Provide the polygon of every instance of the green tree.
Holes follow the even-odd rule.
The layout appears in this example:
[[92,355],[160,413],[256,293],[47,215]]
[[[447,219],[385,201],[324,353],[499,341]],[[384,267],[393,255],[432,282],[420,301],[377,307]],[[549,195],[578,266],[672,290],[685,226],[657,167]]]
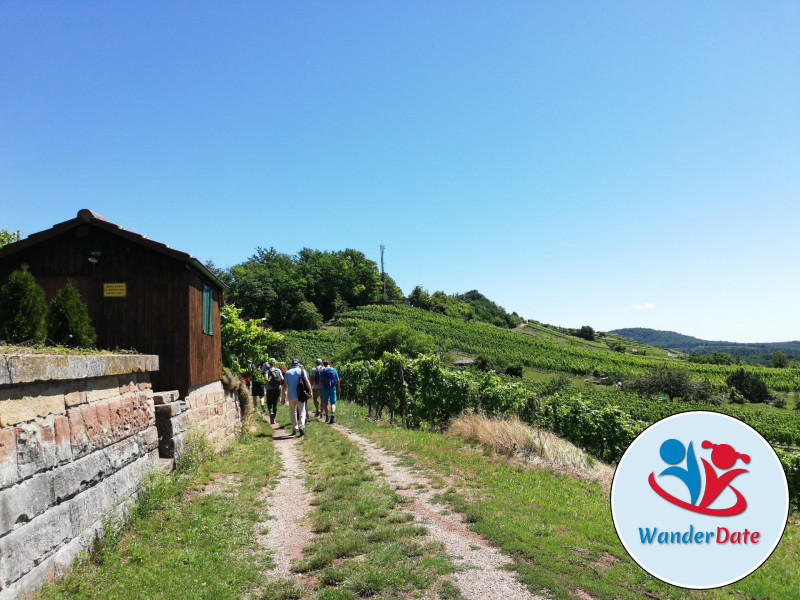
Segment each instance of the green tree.
[[776,351],[772,353],[771,361],[772,367],[777,368],[785,368],[789,366],[789,361],[786,355],[781,351]]
[[745,370],[740,368],[729,376],[726,380],[728,386],[736,389],[748,402],[755,403],[765,402],[771,399],[771,395],[766,385],[759,374]]
[[23,265],[20,270],[12,272],[8,282],[0,288],[0,339],[10,343],[24,343],[31,342],[38,345],[44,343],[46,335],[45,317],[47,310],[44,291],[36,282],[27,265]]
[[376,323],[362,323],[352,332],[349,347],[344,358],[351,360],[379,359],[385,352],[397,352],[411,357],[434,352],[436,348],[433,338],[424,333],[416,331],[403,324],[386,324],[374,322]]
[[81,300],[79,293],[72,280],[68,280],[66,286],[58,290],[47,310],[46,318],[47,332],[47,337],[50,342],[57,345],[86,348],[94,345],[97,335],[92,325],[87,307]]
[[420,285],[416,285],[409,295],[409,301],[412,306],[426,310],[431,310],[431,305],[430,296],[426,290]]
[[0,248],[6,245],[20,240],[22,234],[18,231],[14,232],[10,232],[5,228],[0,230]]
[[630,389],[642,395],[666,394],[671,402],[675,397],[688,398],[692,395],[693,387],[689,372],[685,369],[662,366],[652,368],[647,374],[635,378],[629,385]]
[[581,329],[576,331],[575,336],[583,339],[589,341],[595,341],[595,331],[591,326],[585,325],[580,328]]
[[314,304],[308,301],[301,301],[295,308],[291,318],[290,325],[292,329],[301,330],[310,330],[319,329],[323,322],[322,316]]
[[247,365],[248,361],[259,362],[273,355],[280,355],[284,353],[286,345],[286,340],[282,334],[268,329],[263,325],[263,319],[242,320],[241,316],[242,310],[229,303],[220,309],[221,317],[222,364],[235,373],[243,373]]

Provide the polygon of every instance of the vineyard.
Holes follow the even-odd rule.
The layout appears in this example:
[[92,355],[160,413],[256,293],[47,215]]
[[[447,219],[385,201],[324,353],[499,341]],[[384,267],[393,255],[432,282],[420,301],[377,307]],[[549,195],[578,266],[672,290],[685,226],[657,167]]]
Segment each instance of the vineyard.
[[739,367],[758,374],[771,390],[787,393],[800,391],[800,378],[796,369],[738,365],[693,364],[660,349],[601,332],[594,341],[574,337],[566,330],[531,322],[512,331],[483,322],[467,321],[407,306],[366,306],[340,314],[331,329],[311,332],[288,332],[286,336],[289,353],[311,363],[315,357],[339,358],[348,344],[348,332],[364,323],[402,324],[432,337],[439,348],[439,357],[425,356],[413,359],[394,353],[386,353],[381,360],[355,362],[339,367],[345,399],[367,406],[371,415],[386,417],[408,428],[443,429],[452,417],[466,410],[497,416],[515,415],[529,423],[562,436],[601,460],[614,464],[640,431],[664,417],[689,410],[710,410],[733,416],[755,428],[775,447],[789,480],[792,504],[797,509],[800,495],[800,410],[757,409],[730,403],[704,403],[645,398],[614,386],[576,385],[557,379],[536,382],[490,372],[455,370],[444,357],[455,355],[482,356],[495,365],[519,364],[538,371],[596,378],[608,377],[610,382],[627,381],[660,366],[671,365],[687,370],[693,380],[707,380],[719,391],[726,389],[725,379]]
[[[774,445],[797,445],[800,440],[800,419],[797,415],[748,411],[734,406],[719,407],[701,404],[648,402],[624,393],[615,393],[612,398],[620,402],[614,405],[604,393],[573,393],[568,389],[548,395],[547,384],[535,384],[507,378],[496,374],[452,370],[434,357],[426,356],[414,359],[388,353],[381,360],[352,363],[340,368],[343,398],[368,407],[370,415],[383,416],[408,428],[441,428],[453,417],[466,410],[495,416],[514,415],[535,426],[552,431],[576,444],[589,453],[609,463],[617,462],[633,439],[648,425],[665,416],[688,410],[715,410],[736,417],[749,424]],[[800,452],[777,449],[789,482],[791,502],[796,509],[800,503]]]
[[612,351],[600,343],[586,343],[581,340],[568,340],[563,336],[539,336],[501,328],[485,323],[462,320],[407,306],[367,306],[341,314],[336,323],[343,327],[354,327],[365,321],[388,323],[399,322],[433,337],[444,351],[453,350],[485,357],[495,363],[504,364],[516,363],[549,372],[560,372],[583,376],[607,376],[613,381],[628,379],[643,374],[654,367],[669,364],[678,364],[687,369],[695,380],[707,380],[715,386],[722,386],[729,375],[739,368],[758,373],[770,389],[785,392],[800,391],[800,375],[796,369],[778,369],[747,365],[723,365],[688,363],[655,350],[644,355]]

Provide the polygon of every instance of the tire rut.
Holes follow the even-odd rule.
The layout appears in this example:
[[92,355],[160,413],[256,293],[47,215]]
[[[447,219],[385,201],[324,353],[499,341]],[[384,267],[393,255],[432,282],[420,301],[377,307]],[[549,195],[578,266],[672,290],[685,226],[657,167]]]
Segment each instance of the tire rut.
[[451,576],[453,581],[466,600],[485,600],[489,598],[496,600],[547,600],[542,596],[532,594],[525,586],[518,582],[507,568],[514,562],[481,536],[469,529],[457,514],[447,513],[445,507],[433,502],[435,491],[428,480],[407,467],[400,465],[398,460],[366,439],[340,425],[332,425],[335,429],[345,435],[359,446],[370,461],[380,464],[386,479],[399,494],[413,501],[406,508],[415,515],[417,521],[427,528],[431,537],[444,544],[454,563],[462,569]]
[[281,475],[277,485],[271,490],[266,492],[268,497],[267,519],[258,526],[269,530],[267,534],[256,534],[256,542],[271,552],[275,566],[264,574],[271,579],[293,579],[299,584],[308,589],[311,582],[291,570],[291,561],[303,558],[303,548],[309,544],[313,536],[308,516],[313,508],[310,503],[312,495],[305,487],[306,474],[299,456],[296,439],[286,434],[279,435],[280,427],[272,425],[275,432],[273,439],[282,464]]

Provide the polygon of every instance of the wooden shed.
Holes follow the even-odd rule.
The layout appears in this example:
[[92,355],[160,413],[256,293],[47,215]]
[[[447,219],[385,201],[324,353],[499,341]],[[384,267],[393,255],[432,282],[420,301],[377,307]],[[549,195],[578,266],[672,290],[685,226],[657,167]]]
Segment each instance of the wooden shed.
[[221,374],[220,305],[224,300],[224,284],[196,258],[114,224],[89,210],[81,209],[76,217],[0,249],[0,284],[5,284],[13,270],[27,264],[38,283],[45,291],[48,303],[69,278],[73,280],[87,306],[98,336],[97,347],[105,349],[132,349],[142,353],[160,355],[160,370],[152,376],[154,390],[179,390],[181,397],[186,397],[192,388],[219,380]]

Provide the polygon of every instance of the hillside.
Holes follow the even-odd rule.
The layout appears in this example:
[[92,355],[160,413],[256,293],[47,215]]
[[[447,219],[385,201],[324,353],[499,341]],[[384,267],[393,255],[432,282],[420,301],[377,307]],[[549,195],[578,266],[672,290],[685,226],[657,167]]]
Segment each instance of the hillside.
[[651,345],[680,351],[688,354],[693,352],[703,355],[721,352],[740,357],[746,361],[758,364],[770,364],[773,353],[777,351],[783,352],[789,359],[800,360],[800,341],[795,341],[768,343],[740,343],[724,341],[710,341],[670,331],[657,330],[646,328],[624,328],[611,331],[611,333]]
[[[433,337],[442,355],[482,356],[500,367],[517,364],[542,371],[594,377],[606,376],[617,381],[637,376],[657,366],[673,364],[682,366],[689,370],[694,379],[704,379],[721,386],[736,367],[728,365],[690,363],[679,357],[669,357],[664,350],[628,341],[613,334],[598,334],[596,341],[590,342],[563,333],[557,328],[532,323],[513,329],[500,328],[483,322],[467,321],[412,307],[396,306],[367,306],[341,313],[330,328],[321,331],[289,333],[289,343],[304,360],[313,359],[310,353],[337,357],[347,338],[347,332],[365,322],[400,323]],[[777,369],[750,366],[746,369],[758,372],[771,390],[794,391],[797,372],[793,369]]]

